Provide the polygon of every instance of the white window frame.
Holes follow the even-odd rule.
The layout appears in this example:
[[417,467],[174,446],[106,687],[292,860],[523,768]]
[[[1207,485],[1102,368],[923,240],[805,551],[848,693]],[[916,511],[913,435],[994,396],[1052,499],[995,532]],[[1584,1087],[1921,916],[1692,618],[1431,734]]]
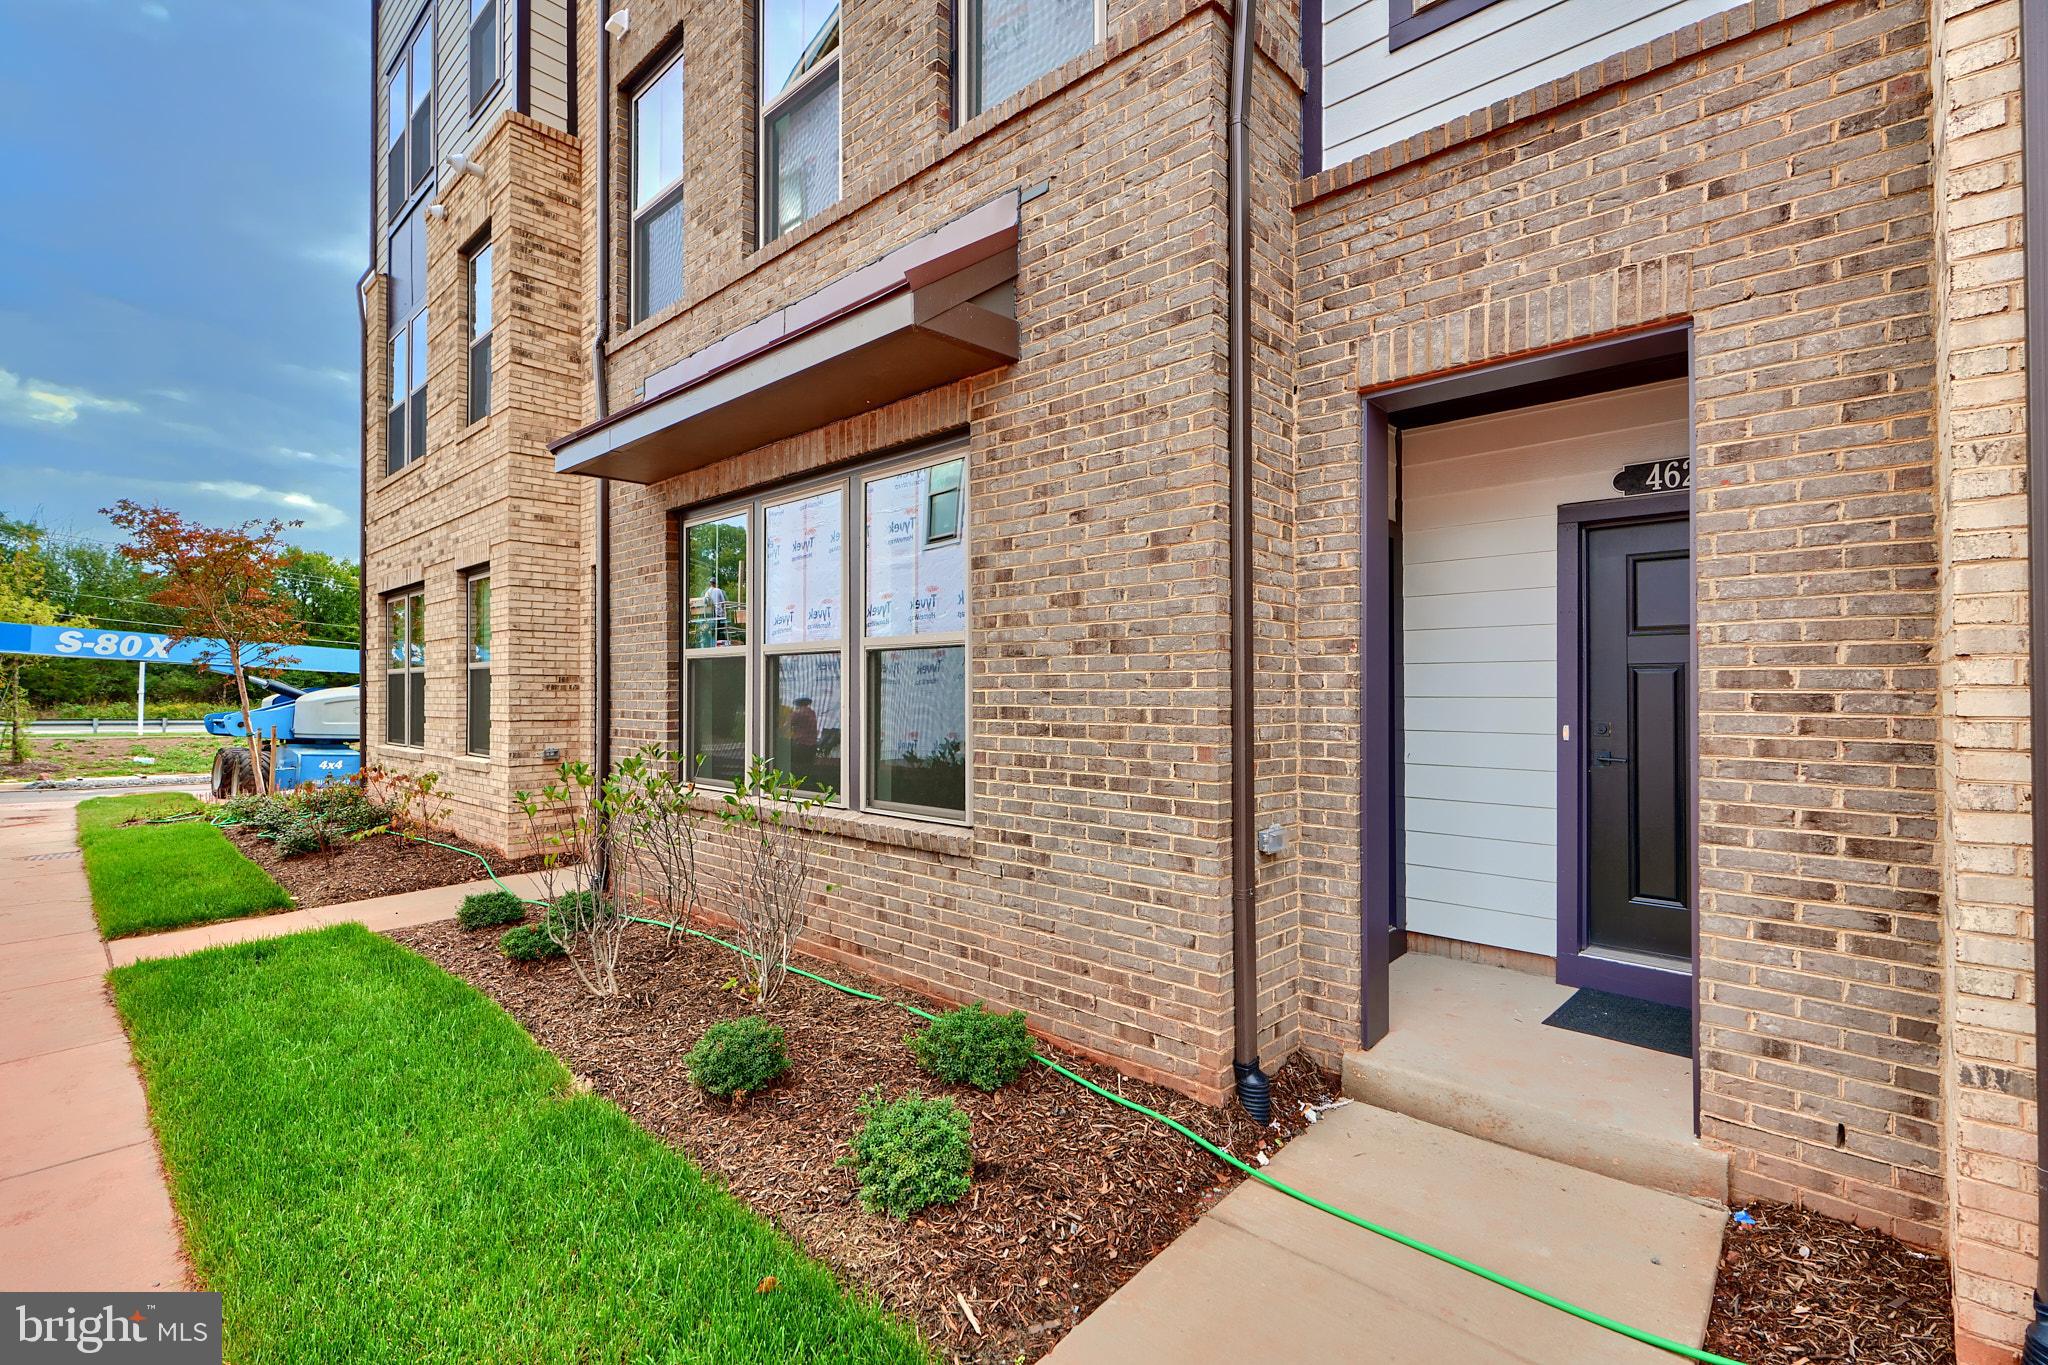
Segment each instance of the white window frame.
[[[383,595],[382,599],[388,643],[386,675],[386,726],[384,743],[389,747],[423,750],[425,746],[425,688],[427,643],[424,632],[424,588],[412,587]],[[406,737],[395,741],[389,737],[392,717],[388,681],[393,675],[403,679],[401,690],[405,700],[402,730]],[[417,728],[413,723],[413,679],[416,675],[420,680],[421,702]],[[421,737],[416,741],[410,738],[416,727]],[[394,614],[399,625],[394,630]]]
[[[776,224],[776,198],[772,183],[769,130],[775,118],[788,106],[797,103],[832,72],[834,82],[835,128],[839,144],[834,204],[844,200],[845,188],[844,80],[838,78],[846,45],[846,14],[843,3],[839,15],[840,37],[833,51],[786,89],[769,99],[765,32],[766,10],[775,0],[759,0],[756,22],[757,124],[756,168],[759,241],[764,247],[785,234]],[[811,214],[785,231],[793,232],[818,214]]]
[[[486,230],[463,254],[468,332],[464,402],[466,424],[471,425],[487,419],[495,409],[493,378],[495,314],[495,263],[494,240]],[[478,330],[478,262],[487,256],[489,260],[489,274],[484,297],[489,306],[489,326]],[[485,350],[482,360],[483,402],[479,412],[477,397],[479,346]]]
[[[507,65],[507,40],[509,25],[505,21],[515,0],[470,0],[468,21],[465,27],[464,56],[465,80],[468,85],[468,115],[472,122],[504,82]],[[476,30],[486,8],[491,11],[493,68],[491,80],[480,89],[476,88],[474,79],[475,73]]]
[[[955,126],[968,122],[995,106],[982,102],[979,86],[979,69],[975,59],[981,10],[987,0],[954,0],[956,44],[954,54],[955,79],[954,88],[955,108],[960,111]],[[1094,0],[1095,31],[1090,47],[1105,41],[1107,24],[1107,0]]]
[[438,180],[438,103],[440,94],[435,16],[431,7],[406,35],[400,54],[384,73],[385,102],[389,107],[394,78],[405,91],[404,125],[400,135],[409,182],[417,149],[413,140],[413,112],[418,104],[416,63],[411,60],[424,35],[428,57],[425,130],[429,144],[425,174],[405,188],[403,194],[390,180],[390,151],[389,124],[392,114],[388,107],[383,142],[383,169],[387,199],[385,225],[387,233],[402,221],[409,208],[431,194]]
[[[684,128],[675,129],[680,145],[688,122],[688,73],[682,67],[684,54],[680,44],[674,54],[637,86],[628,102],[628,154],[627,175],[628,199],[629,315],[634,326],[680,303],[687,290],[687,250],[683,264],[683,289],[676,300],[658,309],[644,308],[643,291],[645,272],[640,245],[641,220],[667,210],[672,203],[681,204],[688,169],[687,148],[675,179],[661,186],[642,207],[636,205],[639,140],[639,101],[673,70],[681,75]],[[687,234],[687,216],[684,225]]]
[[[684,645],[678,683],[678,746],[690,766],[696,763],[690,740],[690,660],[746,656],[743,727],[747,760],[771,753],[766,698],[768,660],[783,655],[839,653],[841,674],[840,781],[830,804],[852,811],[962,827],[974,824],[974,737],[972,687],[975,657],[971,626],[973,594],[969,585],[970,629],[954,632],[869,638],[866,631],[866,505],[871,484],[913,470],[960,461],[962,465],[960,529],[937,544],[959,541],[964,565],[972,565],[973,500],[968,441],[957,437],[842,472],[783,485],[690,511],[681,518],[678,622]],[[871,654],[919,648],[958,648],[962,651],[965,779],[962,811],[874,800],[874,756],[869,740],[869,662]],[[842,492],[841,630],[837,644],[805,641],[769,646],[764,638],[766,565],[762,552],[766,510],[834,489]],[[744,645],[694,649],[689,643],[687,559],[689,529],[743,515],[747,522],[748,639]],[[731,784],[698,774],[699,786],[724,791]]]

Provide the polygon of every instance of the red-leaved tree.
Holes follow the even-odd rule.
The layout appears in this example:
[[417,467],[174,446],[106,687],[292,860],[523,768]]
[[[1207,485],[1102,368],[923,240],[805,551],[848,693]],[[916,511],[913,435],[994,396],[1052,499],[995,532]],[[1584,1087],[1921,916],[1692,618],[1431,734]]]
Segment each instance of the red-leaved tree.
[[151,601],[172,610],[178,623],[170,631],[174,639],[214,642],[196,660],[198,667],[232,672],[258,791],[269,791],[270,782],[251,717],[248,669],[279,669],[297,661],[286,648],[303,642],[305,631],[294,600],[277,589],[277,575],[290,551],[282,533],[303,523],[253,519],[236,527],[212,528],[155,505],[143,506],[125,498],[101,512],[128,537],[120,552],[154,579]]

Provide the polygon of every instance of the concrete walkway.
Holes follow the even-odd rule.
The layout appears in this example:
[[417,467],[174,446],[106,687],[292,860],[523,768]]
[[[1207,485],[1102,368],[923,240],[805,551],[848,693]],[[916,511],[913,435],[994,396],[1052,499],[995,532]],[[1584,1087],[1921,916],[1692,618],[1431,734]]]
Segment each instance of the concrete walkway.
[[[77,795],[13,794],[0,804],[0,1290],[110,1291],[188,1286],[180,1236],[147,1118],[144,1093],[104,980],[109,967],[221,945],[353,921],[381,931],[451,918],[465,895],[494,887],[486,880],[401,895],[125,939],[106,945],[100,941],[75,840]],[[530,874],[505,879],[520,894],[538,894],[537,878]]]
[[0,809],[0,1287],[11,1291],[184,1289],[187,1277],[178,1229],[149,1127],[142,1088],[103,980],[110,962],[98,936],[75,839],[74,799],[54,794],[43,800],[12,800]]
[[[1378,1365],[1500,1362],[1653,1365],[1673,1357],[1554,1310],[1330,1216],[1251,1181],[1234,1191],[1071,1333],[1047,1359],[1053,1365],[1130,1365],[1141,1360],[1228,1365],[1250,1360],[1371,1361]],[[1726,1213],[1722,1206],[1626,1184],[1361,1103],[1338,1109],[1281,1151],[1267,1172],[1308,1193],[1584,1307],[1696,1347],[1704,1336]]]
[[[291,934],[347,922],[359,923],[378,933],[454,918],[462,900],[469,895],[499,889],[494,881],[485,879],[372,899],[228,921],[121,939],[106,945],[109,962],[116,967],[143,960],[179,956],[205,948]],[[542,888],[538,873],[506,875],[504,882],[515,894],[538,899]]]

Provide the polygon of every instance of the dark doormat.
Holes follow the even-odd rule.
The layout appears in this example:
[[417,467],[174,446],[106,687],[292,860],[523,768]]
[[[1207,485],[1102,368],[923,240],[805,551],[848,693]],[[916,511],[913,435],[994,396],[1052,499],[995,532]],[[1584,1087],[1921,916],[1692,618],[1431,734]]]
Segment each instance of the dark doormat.
[[1542,1022],[1548,1025],[1654,1050],[1670,1055],[1689,1058],[1692,1053],[1692,1022],[1689,1010],[1591,989],[1580,989]]

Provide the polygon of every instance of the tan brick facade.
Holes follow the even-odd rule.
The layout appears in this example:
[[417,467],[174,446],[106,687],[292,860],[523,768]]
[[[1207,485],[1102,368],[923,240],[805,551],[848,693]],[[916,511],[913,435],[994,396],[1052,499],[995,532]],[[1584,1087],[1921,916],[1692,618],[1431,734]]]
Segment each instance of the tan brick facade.
[[[2017,1],[1759,0],[1357,161],[1301,179],[1298,6],[1263,7],[1252,127],[1258,823],[1286,831],[1286,852],[1260,860],[1260,1043],[1269,1066],[1297,1047],[1332,1065],[1360,1036],[1360,494],[1362,393],[1669,323],[1690,327],[1698,620],[1701,1135],[1732,1152],[1737,1195],[1793,1199],[1954,1255],[1959,1326],[1979,1359],[2010,1357],[2036,1256],[2018,133]],[[842,201],[767,247],[757,246],[752,5],[636,0],[629,33],[611,46],[615,132],[634,86],[680,49],[686,75],[683,301],[637,326],[628,319],[626,143],[613,138],[610,250],[595,250],[597,147],[508,114],[430,231],[435,357],[427,460],[384,478],[381,305],[370,300],[370,593],[425,585],[430,625],[429,741],[423,753],[372,743],[373,761],[446,773],[463,833],[511,843],[510,791],[542,777],[544,745],[588,756],[594,481],[555,475],[545,445],[596,415],[588,380],[598,271],[610,269],[609,407],[642,398],[648,375],[1008,190],[1023,189],[1016,363],[649,486],[613,484],[612,744],[680,746],[680,514],[939,437],[965,437],[974,523],[969,575],[972,826],[828,812],[816,950],[935,997],[1016,1005],[1063,1043],[1215,1101],[1230,1085],[1225,129],[1230,6],[1211,0],[1109,0],[1107,41],[955,129],[946,0],[870,0],[845,7]],[[460,250],[488,220],[498,249],[499,412],[462,430]],[[461,756],[461,572],[488,562],[499,598],[498,754]],[[598,106],[593,15],[583,10],[577,79],[586,135]],[[1536,971],[1546,958],[1445,940],[1429,950]],[[382,735],[382,678],[371,674],[365,728]]]

